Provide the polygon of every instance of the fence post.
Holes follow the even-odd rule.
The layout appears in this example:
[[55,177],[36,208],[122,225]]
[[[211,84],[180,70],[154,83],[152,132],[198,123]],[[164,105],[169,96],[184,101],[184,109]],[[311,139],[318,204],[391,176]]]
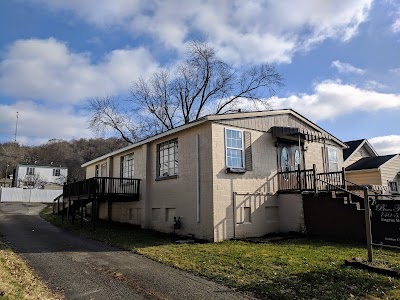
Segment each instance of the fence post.
[[317,180],[316,175],[317,177],[316,170],[316,164],[313,164],[313,188],[315,196],[317,193]]
[[366,237],[367,243],[368,259],[369,263],[373,261],[372,242],[371,224],[370,213],[370,209],[368,195],[368,188],[364,186],[364,199],[365,219]]

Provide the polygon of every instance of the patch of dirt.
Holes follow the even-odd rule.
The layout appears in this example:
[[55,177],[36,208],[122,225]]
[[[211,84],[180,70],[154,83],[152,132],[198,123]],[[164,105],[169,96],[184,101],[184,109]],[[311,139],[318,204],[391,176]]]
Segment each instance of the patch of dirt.
[[234,240],[238,240],[250,243],[270,243],[277,242],[285,240],[293,239],[301,237],[305,237],[304,236],[298,233],[287,233],[285,234],[269,234],[262,237],[252,237],[248,238],[236,239]]

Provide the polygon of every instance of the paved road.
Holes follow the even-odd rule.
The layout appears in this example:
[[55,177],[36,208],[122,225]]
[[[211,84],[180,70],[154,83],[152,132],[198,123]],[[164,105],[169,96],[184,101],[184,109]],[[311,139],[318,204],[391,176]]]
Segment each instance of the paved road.
[[0,203],[0,231],[13,247],[42,278],[49,283],[50,288],[63,291],[66,299],[202,299],[250,299],[249,297],[217,284],[196,276],[169,267],[128,251],[123,251],[92,240],[87,239],[61,229],[52,225],[40,218],[38,214],[45,206],[41,204],[19,203]]

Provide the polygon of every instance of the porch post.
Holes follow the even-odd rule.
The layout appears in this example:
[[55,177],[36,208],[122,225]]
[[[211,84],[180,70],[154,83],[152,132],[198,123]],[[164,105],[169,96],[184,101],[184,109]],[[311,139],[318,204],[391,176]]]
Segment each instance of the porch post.
[[110,198],[110,196],[107,201],[108,212],[107,219],[108,222],[111,222],[112,218],[112,202]]
[[63,198],[62,207],[62,221],[64,221],[64,217],[65,203]]
[[317,184],[316,175],[317,177],[316,170],[316,164],[313,164],[313,186],[315,196],[317,193]]
[[80,202],[81,202],[80,205],[81,203],[80,208],[81,212],[80,219],[80,226],[83,227],[83,199],[81,199]]
[[343,187],[346,191],[347,189],[347,185],[345,172],[345,168],[343,166],[342,169],[342,177]]
[[297,172],[298,176],[298,185],[300,192],[302,191],[302,187],[301,172],[301,166],[302,165],[298,164],[298,168]]

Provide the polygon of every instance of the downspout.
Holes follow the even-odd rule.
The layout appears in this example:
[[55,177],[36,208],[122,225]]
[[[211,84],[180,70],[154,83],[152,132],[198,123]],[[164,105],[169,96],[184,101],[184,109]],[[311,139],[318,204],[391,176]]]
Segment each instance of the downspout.
[[196,149],[196,215],[197,223],[200,223],[200,167],[199,148],[199,136],[197,133],[196,137],[196,141],[195,145]]

